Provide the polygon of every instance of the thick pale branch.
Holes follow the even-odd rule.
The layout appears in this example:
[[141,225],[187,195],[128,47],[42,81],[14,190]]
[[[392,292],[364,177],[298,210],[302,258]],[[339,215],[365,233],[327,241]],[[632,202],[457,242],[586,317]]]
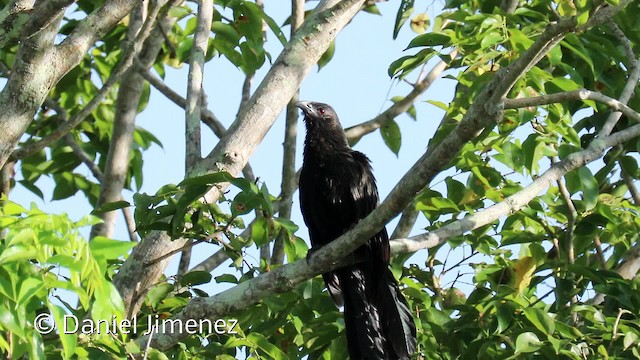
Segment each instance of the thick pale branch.
[[[81,61],[86,52],[114,26],[121,20],[130,14],[135,6],[138,5],[138,1],[120,0],[107,0],[103,4],[82,20],[57,48],[57,63],[60,77],[64,75]],[[166,3],[166,0],[158,0],[156,6],[159,7],[161,3]]]
[[7,4],[0,15],[0,48],[5,47],[8,43],[22,39],[32,37],[47,27],[61,15],[62,15],[68,6],[76,1],[74,0],[58,0],[40,1],[36,2],[35,7],[31,8],[34,2],[35,1],[14,1]]
[[57,16],[55,22],[38,34],[21,42],[7,82],[0,93],[0,149],[0,167],[3,166],[31,122],[38,108],[44,101],[57,75],[57,69],[50,63],[53,56],[53,43],[57,32],[57,28],[62,16]]

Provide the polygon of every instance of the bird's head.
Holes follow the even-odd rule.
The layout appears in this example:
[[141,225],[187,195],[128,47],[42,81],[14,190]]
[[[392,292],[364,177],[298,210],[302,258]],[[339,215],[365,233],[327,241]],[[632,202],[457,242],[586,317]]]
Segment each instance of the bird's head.
[[296,103],[296,106],[302,110],[304,114],[304,119],[308,126],[314,124],[312,123],[317,123],[318,126],[336,125],[340,126],[339,120],[337,115],[334,109],[330,106],[324,103],[314,102],[301,101]]

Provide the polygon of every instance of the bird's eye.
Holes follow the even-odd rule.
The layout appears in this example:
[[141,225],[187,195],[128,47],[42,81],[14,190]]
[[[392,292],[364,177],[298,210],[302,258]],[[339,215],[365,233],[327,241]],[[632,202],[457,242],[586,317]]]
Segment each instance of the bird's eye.
[[325,109],[321,107],[319,109],[318,107],[318,112],[320,115],[324,115],[325,111]]

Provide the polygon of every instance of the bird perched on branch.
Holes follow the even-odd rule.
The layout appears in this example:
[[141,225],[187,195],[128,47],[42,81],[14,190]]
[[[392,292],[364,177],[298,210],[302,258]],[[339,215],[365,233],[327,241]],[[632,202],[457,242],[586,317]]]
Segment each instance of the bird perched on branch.
[[[376,183],[369,160],[363,153],[351,149],[337,115],[330,105],[313,102],[297,102],[297,106],[303,111],[306,128],[303,163],[299,181],[300,201],[303,217],[308,229],[313,250],[320,248],[351,229],[377,206],[379,198]],[[390,251],[388,235],[384,227],[354,252],[355,262],[342,268],[322,274],[327,288],[338,307],[344,305],[344,312],[348,349],[351,360],[368,359],[409,359],[416,347],[416,330],[410,310],[389,268]]]

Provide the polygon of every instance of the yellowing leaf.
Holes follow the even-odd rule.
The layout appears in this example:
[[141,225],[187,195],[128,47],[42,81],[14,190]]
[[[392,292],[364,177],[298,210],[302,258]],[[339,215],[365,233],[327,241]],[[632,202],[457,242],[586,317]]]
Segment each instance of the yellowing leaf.
[[427,29],[430,25],[430,21],[428,15],[425,13],[420,13],[422,14],[417,14],[411,21],[410,26],[412,30],[416,33],[421,34],[425,33]]
[[536,268],[536,263],[535,259],[529,256],[524,257],[519,259],[514,265],[514,270],[516,274],[515,287],[521,294],[525,288],[529,285],[533,274]]
[[558,6],[558,11],[560,15],[564,17],[568,17],[575,16],[577,13],[576,7],[572,0],[560,0]]

